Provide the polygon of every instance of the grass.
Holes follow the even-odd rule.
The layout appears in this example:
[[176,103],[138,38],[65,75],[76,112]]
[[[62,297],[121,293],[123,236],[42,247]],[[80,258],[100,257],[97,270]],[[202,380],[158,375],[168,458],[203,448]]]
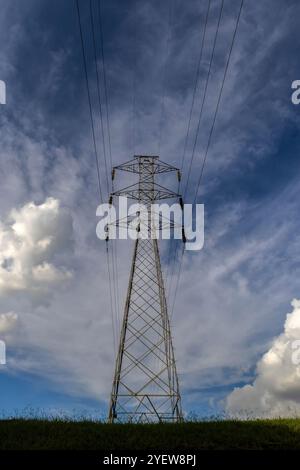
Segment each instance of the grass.
[[0,450],[103,450],[107,452],[122,450],[181,450],[195,449],[199,450],[232,449],[300,449],[300,419],[253,420],[243,421],[221,421],[188,422],[180,424],[154,424],[150,425],[118,424],[113,425],[88,421],[78,421],[30,419],[11,419],[0,421]]

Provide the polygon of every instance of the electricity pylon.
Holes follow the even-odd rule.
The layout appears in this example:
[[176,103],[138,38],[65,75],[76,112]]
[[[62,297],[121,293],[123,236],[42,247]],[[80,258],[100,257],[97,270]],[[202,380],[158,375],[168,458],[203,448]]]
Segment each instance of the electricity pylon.
[[146,214],[139,214],[141,220],[136,229],[138,233],[135,243],[128,288],[112,387],[109,411],[109,422],[177,422],[182,420],[181,400],[169,319],[157,239],[153,232],[157,229],[151,210],[151,205],[156,201],[180,196],[154,181],[159,174],[176,171],[180,180],[180,173],[178,169],[161,161],[155,156],[136,156],[131,160],[114,168],[112,174],[114,180],[115,170],[130,172],[138,175],[139,179],[137,183],[112,193],[111,200],[113,196],[126,196],[143,205]]

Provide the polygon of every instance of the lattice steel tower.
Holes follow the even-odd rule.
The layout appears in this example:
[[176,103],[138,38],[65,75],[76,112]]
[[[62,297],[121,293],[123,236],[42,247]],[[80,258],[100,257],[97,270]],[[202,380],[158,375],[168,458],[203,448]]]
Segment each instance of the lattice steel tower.
[[139,176],[138,182],[121,190],[112,192],[111,201],[113,196],[126,196],[144,205],[146,214],[140,214],[140,221],[137,227],[138,234],[135,242],[132,263],[116,362],[109,409],[109,422],[158,422],[162,421],[177,422],[182,420],[181,401],[169,320],[157,238],[155,238],[154,232],[157,228],[157,221],[150,210],[153,203],[160,200],[180,196],[157,183],[156,178],[159,174],[176,171],[180,180],[180,173],[178,169],[161,161],[155,156],[135,156],[132,160],[114,168],[112,173],[114,179],[115,169],[133,173]]

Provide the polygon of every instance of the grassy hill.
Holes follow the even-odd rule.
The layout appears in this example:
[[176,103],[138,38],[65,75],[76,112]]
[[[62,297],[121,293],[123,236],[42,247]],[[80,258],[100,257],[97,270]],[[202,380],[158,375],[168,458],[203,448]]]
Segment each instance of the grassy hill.
[[48,449],[63,450],[103,450],[107,452],[121,450],[172,450],[205,449],[209,450],[222,449],[296,449],[300,450],[300,419],[287,419],[243,421],[224,421],[190,422],[179,424],[134,425],[130,424],[112,425],[87,421],[74,422],[70,421],[25,419],[0,420],[0,450],[43,450]]

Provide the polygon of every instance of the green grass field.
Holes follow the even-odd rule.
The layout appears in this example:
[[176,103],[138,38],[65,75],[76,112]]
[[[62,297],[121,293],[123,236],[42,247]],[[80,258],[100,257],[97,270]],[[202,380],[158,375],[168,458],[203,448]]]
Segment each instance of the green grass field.
[[0,420],[0,450],[42,450],[46,449],[85,450],[103,450],[107,451],[128,450],[145,450],[226,449],[300,449],[300,419],[257,420],[253,421],[211,421],[174,424],[135,425],[130,424],[112,425],[87,421],[74,422],[70,421],[25,419]]

